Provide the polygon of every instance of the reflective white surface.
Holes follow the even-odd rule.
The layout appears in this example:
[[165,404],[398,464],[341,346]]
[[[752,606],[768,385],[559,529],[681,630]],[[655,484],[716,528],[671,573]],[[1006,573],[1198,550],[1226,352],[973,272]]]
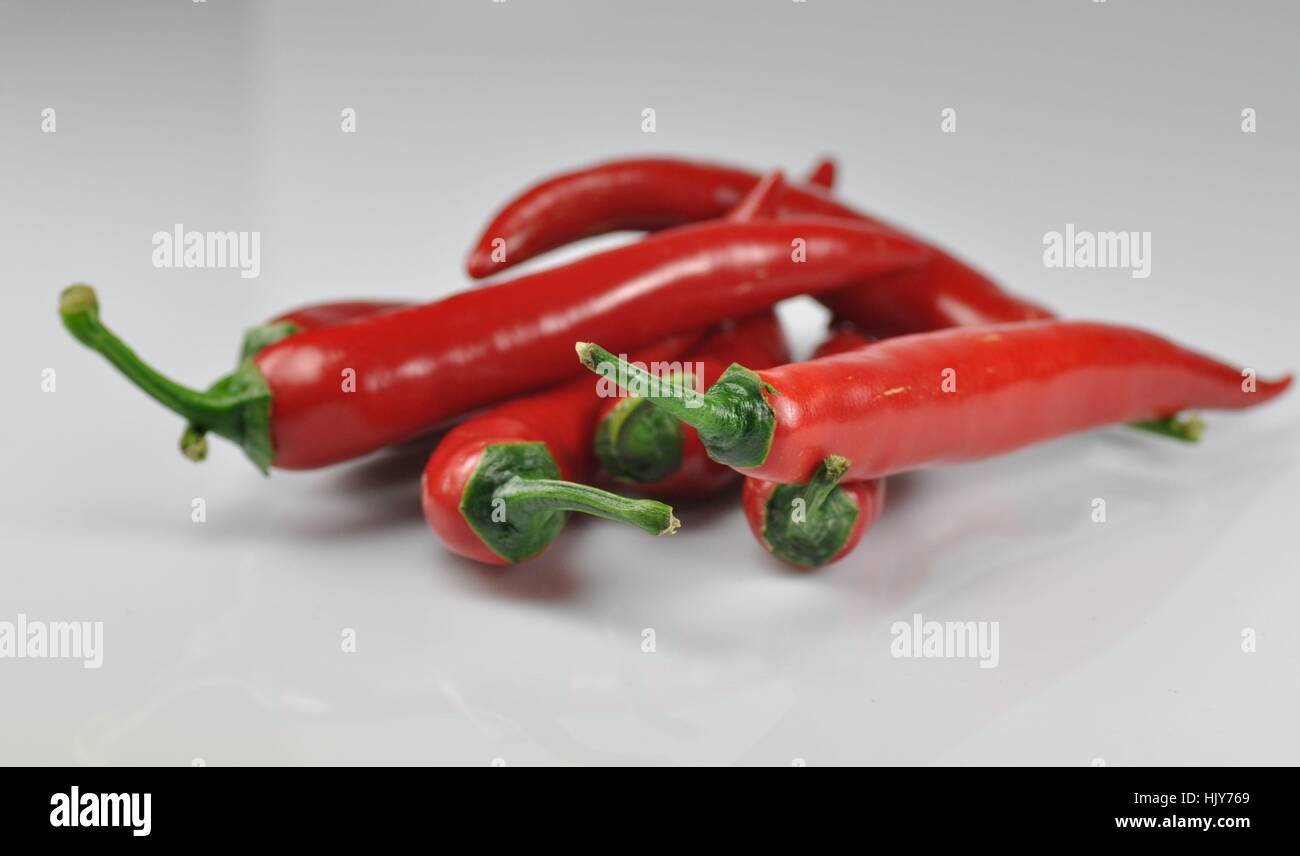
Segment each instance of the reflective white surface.
[[[920,229],[1062,313],[1142,324],[1269,374],[1300,367],[1294,246],[1297,182],[1292,8],[1261,5],[1249,15],[1222,4],[954,4],[935,10],[833,3],[737,5],[526,3],[358,7],[280,2],[274,4],[6,5],[0,13],[4,299],[0,618],[104,621],[104,666],[0,658],[2,763],[349,763],[1070,764],[1297,763],[1299,395],[1249,415],[1210,415],[1206,440],[1195,449],[1117,429],[1061,440],[999,460],[893,479],[885,515],[852,557],[814,574],[792,574],[758,551],[732,499],[680,510],[683,531],[660,541],[601,522],[576,522],[542,559],[510,570],[484,568],[446,555],[420,519],[417,482],[427,445],[324,472],[261,477],[226,443],[198,467],[174,451],[180,425],[62,332],[53,307],[62,286],[83,279],[99,288],[105,320],[159,368],[197,386],[229,368],[242,327],[303,301],[352,296],[423,298],[464,287],[462,257],[499,202],[545,173],[624,153],[663,151],[801,171],[821,152],[839,156],[846,199]],[[1042,268],[1041,236],[1065,225],[1153,232],[1153,276]],[[152,268],[150,236],[179,222],[195,229],[262,231],[262,276]],[[931,620],[999,621],[999,663],[891,657],[890,625],[918,613]],[[782,308],[803,353],[816,341],[822,316],[810,302]],[[1240,133],[1241,107],[1259,109],[1259,133]],[[958,109],[958,134],[938,133],[942,107]],[[339,133],[341,108],[357,109],[358,133]],[[40,134],[40,111],[57,108],[58,133]],[[658,133],[640,133],[642,107],[658,110]],[[193,499],[206,501],[207,523],[190,522]],[[43,369],[56,369],[57,392],[41,391]],[[1095,498],[1106,499],[1107,522],[1092,522]],[[340,650],[345,628],[356,631],[356,653]]]

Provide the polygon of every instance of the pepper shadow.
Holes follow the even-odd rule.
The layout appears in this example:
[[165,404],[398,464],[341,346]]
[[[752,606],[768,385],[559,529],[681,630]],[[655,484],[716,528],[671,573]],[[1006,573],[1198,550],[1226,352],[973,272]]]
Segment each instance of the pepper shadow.
[[434,541],[435,565],[452,569],[474,587],[495,595],[527,602],[550,603],[575,601],[581,590],[580,581],[573,571],[574,564],[573,551],[574,521],[570,520],[554,543],[539,556],[515,565],[503,566],[486,564],[452,553]]

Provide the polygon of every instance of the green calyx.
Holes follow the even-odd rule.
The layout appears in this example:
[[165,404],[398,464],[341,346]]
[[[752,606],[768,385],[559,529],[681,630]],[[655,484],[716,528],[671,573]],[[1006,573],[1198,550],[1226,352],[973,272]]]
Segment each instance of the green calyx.
[[[293,322],[284,321],[261,324],[247,330],[241,344],[237,366],[256,355],[265,348],[297,333],[299,329]],[[191,461],[200,462],[206,459],[208,448],[205,428],[193,423],[188,423],[183,431],[179,445],[182,454]],[[220,393],[229,392],[229,387],[232,376],[228,375],[220,379],[208,389],[208,393]]]
[[261,324],[248,329],[245,333],[240,349],[239,363],[256,355],[263,349],[297,333],[299,329],[297,325],[288,321]]
[[187,419],[196,430],[187,431],[181,445],[186,454],[200,459],[207,450],[203,432],[215,433],[238,444],[260,470],[266,473],[275,458],[270,431],[271,391],[252,359],[244,359],[233,373],[220,379],[207,391],[200,391],[178,384],[159,373],[142,360],[101,322],[96,294],[88,285],[75,285],[65,289],[60,298],[59,309],[63,324],[79,342],[103,356],[129,380],[160,403]]
[[739,468],[760,466],[768,456],[775,428],[775,416],[765,396],[778,393],[756,373],[737,364],[732,364],[706,393],[700,394],[687,385],[656,377],[638,366],[626,362],[594,343],[577,343],[576,349],[583,366],[639,396],[657,409],[695,428],[711,458],[719,463]]
[[600,420],[594,438],[595,453],[606,473],[618,481],[643,484],[651,483],[674,474],[681,467],[684,439],[680,421],[641,398],[628,398],[621,401]]
[[774,490],[768,499],[763,537],[773,554],[799,567],[812,568],[829,562],[844,548],[852,534],[860,512],[856,504],[838,484],[849,468],[849,460],[839,456],[829,456],[822,463],[807,485],[781,485]]
[[484,451],[478,466],[465,487],[458,509],[468,524],[491,551],[512,564],[537,556],[553,541],[565,524],[568,512],[575,511],[630,524],[653,535],[673,534],[680,525],[670,506],[651,500],[634,500],[588,486],[562,480],[558,465],[543,442],[490,444]]

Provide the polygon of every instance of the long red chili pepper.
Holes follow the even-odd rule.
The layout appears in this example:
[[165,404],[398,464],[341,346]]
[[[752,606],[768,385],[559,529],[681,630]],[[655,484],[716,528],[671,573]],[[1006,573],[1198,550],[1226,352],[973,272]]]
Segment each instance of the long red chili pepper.
[[[654,230],[723,218],[759,181],[761,175],[737,168],[668,158],[618,160],[557,176],[530,188],[506,204],[485,229],[465,264],[471,278],[487,277],[549,251],[584,238],[624,230]],[[809,180],[828,189],[835,176],[834,162],[822,161]]]
[[784,485],[751,477],[746,479],[742,493],[742,504],[747,521],[754,535],[769,552],[789,563],[805,569],[837,561],[853,549],[882,512],[885,496],[885,479],[846,483],[841,481],[851,465],[847,459],[832,454],[823,460],[807,484]]
[[[304,306],[284,313],[247,330],[241,345],[237,365],[269,345],[295,334],[365,319],[410,307],[413,303],[400,301],[336,301]],[[197,462],[206,459],[208,449],[205,429],[190,422],[186,427],[179,443],[182,453],[188,458]],[[230,381],[231,375],[209,388],[208,393],[219,393]]]
[[[512,564],[537,556],[560,532],[571,510],[631,524],[653,534],[671,534],[679,525],[670,507],[654,500],[633,500],[580,483],[589,480],[595,465],[592,450],[593,421],[604,400],[597,397],[591,377],[582,377],[550,390],[503,404],[468,419],[447,433],[429,459],[421,480],[421,501],[426,520],[448,550],[490,564]],[[657,360],[674,358],[699,335],[680,335],[646,350]]]
[[[856,351],[758,372],[735,365],[703,396],[649,397],[651,402],[697,429],[711,457],[754,477],[784,483],[806,482],[823,459],[835,453],[853,461],[845,479],[859,481],[910,469],[988,457],[1069,433],[1119,422],[1162,418],[1187,408],[1243,409],[1270,400],[1286,389],[1292,378],[1256,382],[1253,375],[1141,330],[1097,323],[1045,321],[972,329],[953,329],[888,339]],[[579,342],[578,351],[583,364],[622,383],[650,380],[597,345]]]
[[[714,223],[682,228],[505,283],[465,292],[419,307],[292,336],[268,346],[244,362],[218,394],[182,387],[149,367],[101,323],[94,291],[84,284],[66,289],[59,304],[64,324],[79,341],[103,355],[145,392],[193,423],[239,444],[259,468],[307,469],[337,463],[410,438],[477,407],[564,379],[574,371],[564,354],[577,336],[601,337],[622,350],[639,347],[670,334],[758,310],[795,294],[824,292],[844,283],[921,260],[927,251],[906,239],[850,224],[822,222]],[[792,263],[792,242],[803,252],[803,263]]]
[[[648,404],[643,397],[610,398],[603,403],[594,436],[595,453],[605,473],[617,481],[636,485],[640,491],[652,496],[694,498],[711,495],[735,483],[737,476],[731,469],[710,460],[696,431],[668,414]],[[701,388],[712,385],[729,365],[738,362],[746,365],[773,366],[789,361],[788,345],[776,314],[769,310],[724,326],[700,342],[686,360],[688,367],[701,373]]]
[[[732,167],[667,158],[615,160],[557,176],[528,189],[507,204],[482,233],[467,266],[472,277],[486,276],[579,239],[618,230],[655,229],[721,217],[760,180],[757,174]],[[836,314],[874,335],[887,336],[959,326],[972,326],[1049,318],[1052,314],[1037,304],[1006,292],[986,276],[938,249],[927,263],[824,296],[824,301]],[[839,203],[815,187],[788,187],[777,213],[784,218],[813,216],[852,219],[894,231],[896,227]]]

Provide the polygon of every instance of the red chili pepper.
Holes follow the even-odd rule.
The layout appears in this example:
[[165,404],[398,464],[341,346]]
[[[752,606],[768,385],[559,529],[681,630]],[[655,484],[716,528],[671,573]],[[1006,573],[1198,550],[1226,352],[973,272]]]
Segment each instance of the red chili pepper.
[[[1292,378],[1254,383],[1252,375],[1144,331],[1099,323],[1044,321],[975,329],[953,329],[889,339],[855,351],[758,372],[733,365],[703,397],[650,397],[649,401],[697,429],[711,457],[756,478],[783,483],[806,482],[827,455],[840,455],[853,461],[845,479],[860,481],[910,469],[984,458],[1071,433],[1118,422],[1161,419],[1188,408],[1245,408],[1268,401],[1286,389]],[[592,370],[625,382],[644,383],[646,379],[595,344],[578,343],[579,359]]]
[[847,459],[832,454],[823,461],[807,484],[784,485],[751,477],[746,479],[742,493],[742,504],[751,532],[769,552],[789,563],[804,568],[811,568],[837,561],[853,549],[882,512],[886,492],[884,479],[845,483],[841,480],[851,465]]
[[[504,398],[560,381],[572,374],[572,363],[564,354],[577,336],[606,339],[620,349],[636,348],[683,329],[757,311],[793,295],[825,292],[843,283],[919,261],[927,251],[908,240],[851,224],[823,222],[714,223],[679,229],[505,283],[461,293],[427,305],[297,335],[268,346],[244,362],[219,393],[207,393],[178,385],[150,368],[100,322],[95,294],[87,285],[67,288],[59,302],[64,324],[79,341],[102,354],[145,392],[193,423],[239,444],[259,468],[309,469],[344,461],[421,434],[454,417]],[[798,238],[806,249],[804,263],[792,263],[792,243]]]
[[[637,485],[639,491],[655,496],[690,498],[712,495],[734,484],[738,477],[732,469],[710,460],[695,430],[636,396],[604,400],[593,439],[595,452],[605,473],[617,481]],[[711,386],[731,363],[761,366],[776,366],[789,360],[788,345],[776,314],[769,310],[724,326],[702,341],[687,360],[688,367],[701,373],[700,387]]]
[[[528,190],[507,204],[485,229],[467,265],[471,276],[484,277],[579,239],[620,230],[654,229],[722,217],[760,179],[756,174],[730,167],[672,159],[635,159],[613,161],[554,177]],[[1006,292],[987,277],[937,248],[929,262],[825,295],[823,301],[838,316],[851,321],[873,335],[888,336],[960,326],[972,326],[1051,318],[1049,310]],[[841,204],[815,187],[789,187],[779,207],[780,217],[829,217],[856,220],[897,232],[896,227]]]
[[331,302],[307,305],[284,313],[246,331],[240,358],[251,356],[263,348],[289,336],[367,319],[410,308],[417,305],[409,301],[369,301],[356,300]]
[[[466,263],[470,277],[483,278],[583,238],[624,230],[649,231],[722,218],[761,180],[758,174],[731,167],[666,158],[615,161],[556,176],[530,188],[509,202],[488,224]],[[834,164],[826,160],[812,174],[818,184],[834,181]]]
[[[279,315],[246,331],[240,350],[239,363],[254,355],[267,346],[295,334],[378,316],[409,307],[415,304],[399,301],[339,301],[305,306]],[[186,427],[179,443],[182,453],[188,458],[197,462],[206,459],[208,448],[205,429],[190,422]],[[209,394],[221,392],[223,382],[230,383],[228,377],[208,389]]]
[[[447,548],[465,557],[497,565],[517,563],[538,555],[560,532],[571,510],[632,524],[654,535],[671,534],[679,525],[670,507],[654,500],[633,500],[580,483],[588,480],[593,472],[592,435],[596,413],[605,401],[596,395],[592,379],[583,377],[556,388],[500,405],[460,423],[441,440],[428,462],[421,480],[422,507],[427,522]],[[672,359],[699,337],[682,335],[647,350],[657,359]]]

